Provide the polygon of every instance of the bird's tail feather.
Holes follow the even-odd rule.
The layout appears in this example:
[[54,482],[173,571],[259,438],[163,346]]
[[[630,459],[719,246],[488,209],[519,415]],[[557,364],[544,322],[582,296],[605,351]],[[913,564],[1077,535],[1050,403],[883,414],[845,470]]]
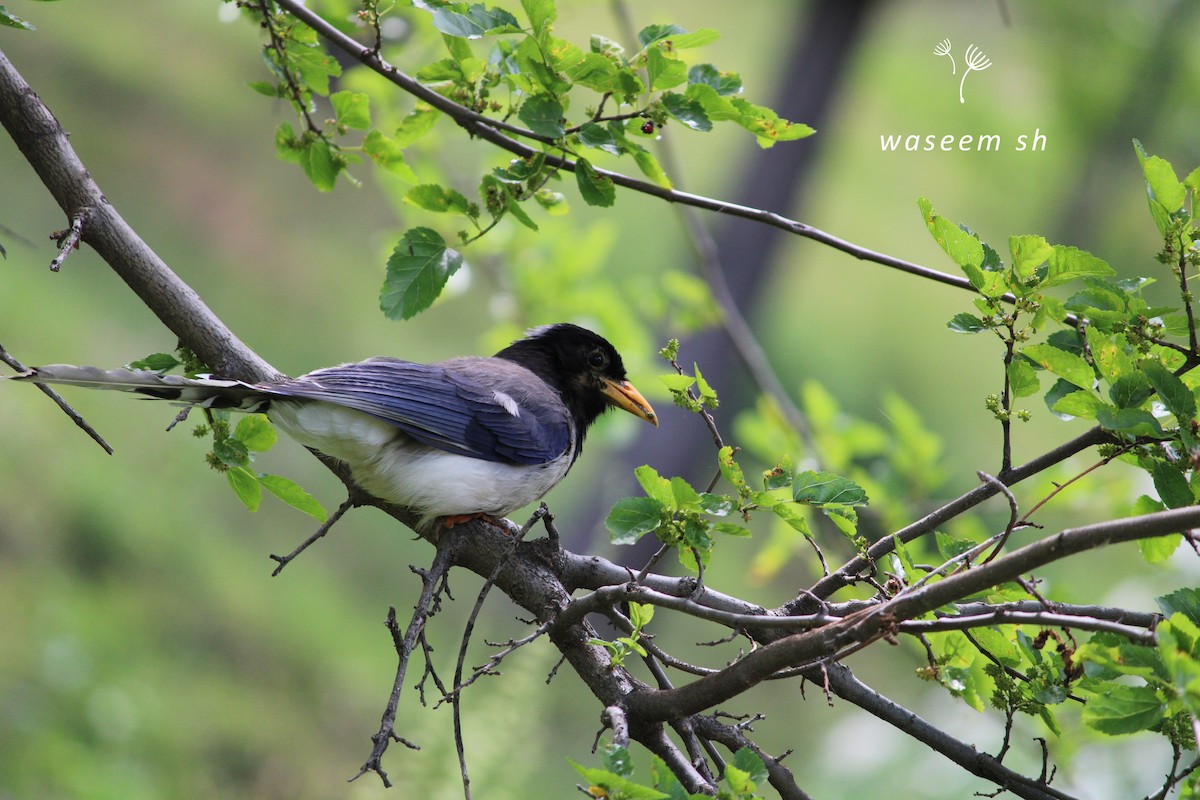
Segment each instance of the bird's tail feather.
[[105,370],[96,367],[55,364],[30,369],[23,373],[11,376],[12,380],[26,381],[41,384],[56,384],[132,392],[150,398],[168,400],[183,404],[214,408],[233,409],[250,412],[264,410],[269,403],[270,397],[252,385],[237,381],[206,378],[186,378],[175,375],[164,375],[154,371],[125,369]]

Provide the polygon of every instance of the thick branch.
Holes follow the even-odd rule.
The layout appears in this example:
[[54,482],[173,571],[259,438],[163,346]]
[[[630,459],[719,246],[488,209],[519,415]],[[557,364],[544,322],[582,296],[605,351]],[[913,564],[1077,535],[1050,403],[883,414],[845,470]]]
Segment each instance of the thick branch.
[[897,624],[1014,578],[1030,570],[1082,551],[1117,543],[1173,533],[1200,526],[1200,507],[1186,507],[1133,518],[1109,521],[1067,530],[1021,548],[984,566],[976,567],[846,618],[818,630],[795,634],[768,644],[719,673],[675,689],[640,691],[629,698],[626,706],[631,718],[663,721],[702,711],[728,700],[783,669],[815,663],[835,656],[844,648],[863,644],[893,631]]

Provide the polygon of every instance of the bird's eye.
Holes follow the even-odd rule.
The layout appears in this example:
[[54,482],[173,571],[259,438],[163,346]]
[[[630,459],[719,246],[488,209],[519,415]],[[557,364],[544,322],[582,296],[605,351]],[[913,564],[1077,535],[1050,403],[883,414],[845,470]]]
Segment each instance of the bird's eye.
[[591,367],[598,368],[605,366],[607,360],[602,352],[598,350],[593,350],[588,356],[588,362]]

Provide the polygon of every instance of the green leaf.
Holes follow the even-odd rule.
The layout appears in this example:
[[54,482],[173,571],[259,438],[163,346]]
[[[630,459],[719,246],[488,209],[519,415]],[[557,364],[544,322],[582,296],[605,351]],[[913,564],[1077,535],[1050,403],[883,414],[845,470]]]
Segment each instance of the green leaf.
[[762,759],[749,748],[744,747],[735,752],[732,764],[747,774],[754,783],[761,785],[768,779],[768,772]]
[[[1161,536],[1138,540],[1139,551],[1145,561],[1149,564],[1161,564],[1171,557],[1182,542],[1182,534],[1175,533]],[[1165,506],[1160,502],[1146,495],[1142,495],[1136,501],[1133,508],[1133,514],[1142,515],[1163,510]]]
[[1183,382],[1157,360],[1140,361],[1140,367],[1168,411],[1183,425],[1196,416],[1197,408],[1194,396]]
[[970,334],[978,333],[990,329],[983,320],[969,313],[963,312],[955,315],[947,324],[947,328],[955,332]]
[[652,24],[639,31],[637,35],[638,41],[641,47],[645,48],[652,43],[673,36],[687,34],[686,30],[675,24]]
[[421,103],[416,106],[413,111],[404,117],[394,133],[394,139],[398,147],[402,150],[417,141],[429,132],[440,117],[441,112],[428,105]]
[[815,129],[805,124],[788,121],[769,108],[752,104],[736,96],[729,101],[740,115],[735,122],[756,135],[759,146],[765,149],[772,147],[776,142],[794,140],[804,138],[815,133]]
[[581,126],[578,132],[580,143],[588,147],[601,149],[614,155],[621,155],[624,151],[608,128],[600,124],[588,122]]
[[1187,480],[1177,467],[1162,460],[1156,459],[1151,462],[1149,470],[1157,493],[1164,504],[1169,508],[1179,508],[1191,505],[1196,501]]
[[328,95],[330,78],[342,75],[342,68],[336,59],[317,46],[308,44],[292,39],[286,43],[286,56],[288,65],[297,73],[305,86],[312,91],[323,96]]
[[616,193],[615,185],[609,176],[598,174],[590,162],[583,158],[577,158],[576,163],[575,175],[581,196],[586,203],[594,206],[609,207],[614,204]]
[[447,6],[436,8],[433,13],[433,24],[436,29],[448,35],[471,39],[494,33],[520,33],[520,24],[511,13],[499,7],[487,8],[481,4],[473,4],[467,8],[466,14]]
[[1165,709],[1156,692],[1147,686],[1134,686],[1105,682],[1095,687],[1096,694],[1088,699],[1082,713],[1083,723],[1100,732],[1111,735],[1127,734],[1150,729],[1163,719]]
[[719,468],[723,478],[740,493],[748,488],[742,469],[733,456],[733,447],[725,446],[719,450],[718,457]]
[[237,439],[226,438],[214,440],[213,453],[222,463],[232,468],[238,468],[243,467],[251,461],[246,445]]
[[522,105],[518,113],[518,118],[527,125],[533,133],[553,139],[560,139],[564,134],[564,128],[562,122],[564,111],[562,104],[558,99],[548,94],[541,93],[530,96]]
[[1179,181],[1170,163],[1160,157],[1147,155],[1140,141],[1134,139],[1133,144],[1144,174],[1150,211],[1156,225],[1161,233],[1166,233],[1171,225],[1172,215],[1182,210],[1187,194],[1187,187]]
[[1095,379],[1093,368],[1081,357],[1049,344],[1037,344],[1024,347],[1020,353],[1047,370],[1077,386],[1086,390],[1091,389]]
[[661,508],[669,512],[674,511],[677,507],[676,498],[671,485],[671,481],[663,477],[652,467],[648,465],[643,465],[634,470],[635,477],[648,497],[656,501]]
[[1047,273],[1040,285],[1045,288],[1067,283],[1078,278],[1091,277],[1106,277],[1115,275],[1115,271],[1104,261],[1083,250],[1065,245],[1054,245],[1048,261]]
[[547,31],[556,20],[556,9],[554,0],[521,0],[521,4],[529,20],[535,35],[539,35]]
[[155,353],[130,363],[128,368],[138,370],[146,370],[158,372],[165,372],[181,365],[181,362],[171,354],[161,353]]
[[271,449],[277,441],[277,432],[265,415],[256,413],[243,416],[239,421],[232,435],[233,439],[242,443],[248,451],[264,452]]
[[656,158],[646,148],[636,147],[632,153],[635,161],[644,175],[659,186],[668,189],[672,188],[672,183]]
[[405,161],[402,148],[397,140],[388,137],[377,130],[372,130],[364,138],[362,145],[363,150],[376,165],[397,175],[409,182],[413,183],[417,182],[417,177]]
[[663,106],[671,116],[678,120],[691,129],[704,132],[712,130],[712,123],[700,102],[685,95],[672,92],[664,92],[660,98]]
[[864,490],[850,479],[828,472],[810,471],[798,473],[793,480],[793,498],[796,502],[818,505],[830,504],[855,506],[868,504],[868,499]]
[[1047,260],[1053,252],[1053,248],[1043,237],[1035,235],[1024,235],[1009,237],[1009,245],[1012,258],[1012,268],[1017,276],[1022,279],[1027,279],[1035,275],[1037,268]]
[[0,26],[15,28],[31,31],[36,30],[35,26],[23,19],[9,12],[5,6],[0,3]]
[[442,213],[449,212],[468,214],[469,208],[469,203],[463,195],[455,190],[436,184],[423,184],[413,188],[405,195],[404,200],[409,203],[430,211]]
[[629,618],[634,627],[639,629],[643,628],[650,623],[654,615],[655,607],[650,604],[644,604],[633,602],[629,602]]
[[1200,625],[1200,589],[1192,588],[1181,588],[1171,593],[1156,598],[1156,603],[1164,615],[1170,616],[1176,613],[1181,613],[1194,623]]
[[721,36],[717,30],[702,28],[689,33],[673,35],[667,39],[666,45],[674,50],[690,49],[708,45],[718,40]]
[[1138,371],[1118,377],[1112,384],[1109,391],[1110,400],[1119,408],[1135,408],[1141,405],[1151,394],[1152,388],[1145,375]]
[[1009,365],[1007,371],[1013,397],[1019,398],[1029,396],[1038,392],[1040,388],[1040,382],[1034,367],[1025,359],[1014,359]]
[[227,470],[225,474],[232,489],[250,512],[257,511],[261,503],[262,492],[257,478],[245,467],[239,466]]
[[670,796],[657,790],[636,783],[613,772],[606,770],[585,767],[568,758],[567,760],[586,782],[592,786],[600,787],[607,791],[602,795],[592,795],[596,796],[619,797],[623,800],[671,800]]
[[441,235],[429,228],[419,227],[408,230],[398,243],[387,263],[387,274],[381,293],[381,309],[389,319],[408,319],[429,307],[442,291],[448,278],[462,266],[463,259],[461,254],[447,246]]
[[[1060,379],[1046,396],[1046,401],[1051,410],[1060,416],[1079,417],[1085,419],[1095,419],[1100,409],[1107,407],[1105,403],[1091,391],[1078,389],[1072,384]],[[1059,388],[1067,390],[1060,394]]]
[[346,91],[340,91],[332,94],[330,98],[335,114],[338,123],[353,129],[366,130],[371,127],[370,119],[369,96],[365,93]]
[[1105,429],[1127,434],[1131,436],[1148,436],[1158,438],[1164,438],[1164,433],[1160,425],[1154,417],[1147,410],[1131,408],[1117,409],[1107,405],[1103,405],[1096,411],[1096,421]]
[[665,510],[661,503],[650,497],[631,497],[616,502],[605,519],[605,527],[609,531],[612,543],[618,545],[633,544],[645,534],[655,530],[661,525]]
[[1124,337],[1117,338],[1100,330],[1093,325],[1086,327],[1086,338],[1093,362],[1104,379],[1111,384],[1124,375],[1134,374],[1135,368],[1132,361],[1125,352],[1125,342]]
[[[978,268],[982,265],[984,254],[982,243],[974,236],[966,232],[935,212],[929,200],[920,197],[918,204],[924,220],[935,241],[952,260],[961,267],[973,266]],[[982,286],[972,277],[972,285],[981,290]]]
[[294,482],[281,476],[265,474],[257,477],[258,482],[280,500],[300,511],[322,522],[326,521],[327,513],[323,506],[310,494]]
[[688,70],[688,84],[693,85],[704,85],[710,87],[720,96],[725,96],[739,93],[742,89],[742,82],[740,76],[736,73],[718,71],[712,64],[695,64]]
[[687,82],[687,65],[681,61],[667,56],[661,47],[656,46],[649,49],[646,54],[647,60],[646,65],[649,88],[654,91],[669,89]]

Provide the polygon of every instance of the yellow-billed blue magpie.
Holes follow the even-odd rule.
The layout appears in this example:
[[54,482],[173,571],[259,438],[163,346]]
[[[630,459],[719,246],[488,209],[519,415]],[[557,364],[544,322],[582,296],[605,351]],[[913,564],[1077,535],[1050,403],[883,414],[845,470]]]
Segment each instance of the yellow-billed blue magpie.
[[313,371],[298,377],[251,383],[207,377],[191,379],[149,371],[49,365],[12,377],[16,380],[122,390],[190,405],[264,413],[297,442],[346,463],[356,483],[370,495],[420,513],[422,527],[439,518],[457,521],[470,516],[502,516],[540,498],[562,480],[580,453],[587,429],[607,407],[616,406],[657,426],[655,411],[627,379],[621,356],[605,338],[571,323],[538,327],[492,357],[461,357],[427,365],[383,357]]

